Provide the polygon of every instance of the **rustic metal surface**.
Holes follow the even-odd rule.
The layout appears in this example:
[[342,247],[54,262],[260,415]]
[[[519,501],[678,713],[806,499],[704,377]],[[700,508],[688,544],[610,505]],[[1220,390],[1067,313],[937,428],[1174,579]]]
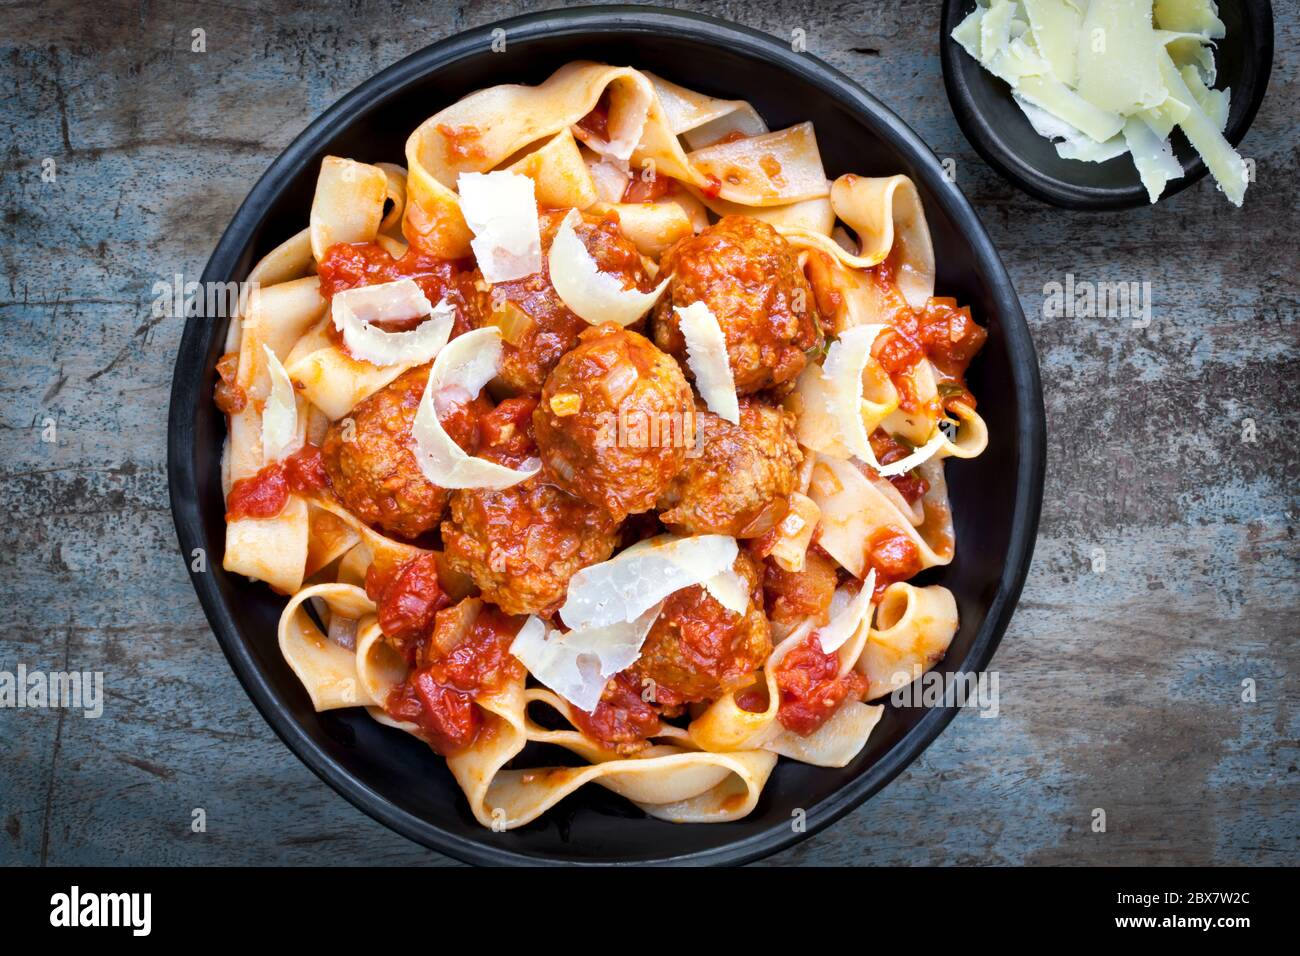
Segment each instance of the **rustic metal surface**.
[[[1050,457],[1040,541],[1021,605],[994,663],[1001,675],[1000,717],[963,713],[917,763],[864,808],[770,863],[1300,863],[1300,787],[1297,783],[1295,490],[1297,251],[1297,0],[1279,1],[1274,82],[1244,146],[1259,179],[1238,212],[1205,181],[1154,208],[1122,214],[1070,214],[1017,194],[980,162],[958,131],[944,96],[937,52],[938,0],[787,5],[766,1],[684,4],[785,37],[802,28],[809,48],[888,102],[955,170],[1007,263],[1035,332],[1046,391]],[[151,318],[152,285],[177,273],[196,279],[216,239],[257,175],[312,117],[378,69],[451,31],[537,8],[534,4],[139,2],[0,4],[4,208],[0,431],[0,482],[6,513],[0,537],[0,668],[104,671],[105,713],[96,720],[63,710],[0,709],[0,863],[447,863],[356,812],[288,753],[249,703],[211,636],[177,553],[165,482],[166,409],[180,322]],[[1082,281],[1150,281],[1154,314],[1145,330],[1122,318],[1043,318],[1044,286],[1070,273]],[[193,29],[205,30],[206,53],[191,52]],[[192,832],[195,807],[206,811],[206,832]],[[1106,832],[1094,832],[1095,809],[1106,811]],[[1242,702],[1245,680],[1254,681],[1256,701]],[[47,157],[58,176],[41,179]]]

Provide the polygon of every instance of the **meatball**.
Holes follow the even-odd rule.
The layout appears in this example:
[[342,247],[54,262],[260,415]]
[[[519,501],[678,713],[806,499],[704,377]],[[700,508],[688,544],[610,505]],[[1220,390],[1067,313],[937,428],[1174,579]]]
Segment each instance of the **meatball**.
[[659,347],[678,358],[685,359],[685,344],[674,309],[700,301],[707,305],[720,324],[726,340],[729,359],[738,394],[751,393],[793,381],[806,365],[805,352],[818,346],[822,339],[814,295],[791,246],[772,226],[750,216],[727,216],[697,235],[681,239],[662,257],[661,272],[674,278],[653,312],[653,337]]
[[[358,404],[348,416],[331,424],[322,443],[322,458],[334,492],[344,506],[366,523],[402,538],[413,539],[438,525],[447,503],[448,492],[428,481],[418,467],[412,449],[411,427],[430,373],[427,366],[411,370]],[[450,436],[471,454],[477,443],[477,417],[481,407],[479,400],[469,404],[456,404],[438,416]]]
[[676,362],[639,334],[609,323],[583,331],[575,348],[563,356],[547,379],[533,419],[539,452],[548,480],[591,505],[602,507],[614,520],[649,510],[684,465],[695,412],[690,388]]
[[666,706],[715,699],[750,682],[750,675],[763,665],[771,649],[769,625],[763,610],[762,568],[755,559],[742,549],[733,566],[749,587],[751,599],[749,609],[742,615],[726,609],[699,584],[671,594],[643,644],[641,655],[634,667],[640,681],[654,681],[654,700]]
[[649,738],[661,731],[660,710],[642,698],[642,691],[634,675],[628,671],[623,671],[610,678],[595,709],[589,714],[576,707],[571,708],[570,715],[577,729],[599,745],[622,756],[629,756],[645,750],[649,745]]
[[[618,542],[618,525],[601,509],[588,504],[545,482],[540,475],[505,489],[464,489],[451,493],[449,518],[441,527],[446,560],[450,567],[473,580],[485,599],[511,614],[537,613],[548,617],[564,602],[570,577],[582,568],[608,558]],[[515,469],[537,454],[531,419],[537,400],[526,397],[508,398],[479,420],[479,456]]]
[[[544,264],[540,271],[524,278],[496,284],[491,289],[491,310],[482,314],[479,325],[498,323],[505,337],[502,365],[497,381],[503,392],[537,395],[549,373],[563,354],[574,346],[580,333],[590,325],[566,307],[552,286],[545,254],[568,210],[551,210],[539,215]],[[575,232],[601,271],[619,277],[626,288],[633,285],[643,292],[652,288],[635,245],[621,233],[617,219],[582,212],[582,221],[575,226]]]
[[576,571],[609,558],[617,541],[617,524],[602,511],[545,482],[539,474],[507,489],[463,489],[451,494],[449,519],[441,525],[446,560],[455,569],[472,577],[485,599],[511,614],[552,615],[565,600],[569,580]]
[[660,520],[676,532],[694,534],[721,534],[744,538],[762,536],[784,516],[788,496],[795,490],[802,454],[793,433],[794,424],[791,414],[752,398],[741,398],[739,426],[706,411],[697,411],[697,423],[703,443],[698,454],[688,456],[684,467],[659,499]]

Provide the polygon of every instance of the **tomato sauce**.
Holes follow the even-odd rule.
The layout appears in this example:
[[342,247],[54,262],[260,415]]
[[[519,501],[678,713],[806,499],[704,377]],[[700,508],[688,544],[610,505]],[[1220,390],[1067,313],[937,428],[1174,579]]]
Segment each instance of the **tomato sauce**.
[[889,374],[900,394],[900,407],[907,411],[916,411],[920,405],[906,373],[923,357],[929,359],[936,368],[941,403],[947,408],[959,401],[973,409],[975,400],[965,383],[964,376],[971,361],[987,340],[987,330],[975,323],[968,307],[958,307],[954,298],[932,297],[919,312],[909,306],[897,283],[900,253],[896,247],[885,260],[868,272],[882,301],[886,319],[893,328],[891,335],[881,335],[873,346],[873,355]]
[[[877,461],[882,465],[887,465],[905,458],[912,453],[911,449],[901,443],[882,429],[878,428],[870,437],[871,446]],[[915,504],[929,489],[929,484],[916,469],[903,474],[892,476],[887,479],[909,504]]]
[[974,322],[969,307],[957,307],[955,298],[930,298],[920,317],[919,334],[925,345],[927,353],[939,373],[939,387],[946,408],[958,401],[970,408],[975,409],[975,397],[966,386],[964,378],[970,363],[987,340],[987,330]]
[[653,202],[671,194],[676,191],[676,182],[672,177],[655,175],[647,179],[641,176],[637,176],[630,180],[621,199],[622,203],[640,203]]
[[[412,245],[403,257],[396,259],[378,243],[338,243],[328,249],[318,265],[321,294],[328,300],[341,291],[408,278],[413,279],[431,303],[436,304],[445,298],[457,311],[452,337],[473,328],[473,318],[486,309],[486,293],[477,287],[477,275],[472,259],[455,260],[429,255]],[[422,323],[421,319],[383,323],[380,327],[389,332],[408,331]],[[341,344],[341,337],[330,323],[327,330],[335,344]]]
[[448,161],[454,164],[466,160],[485,158],[485,152],[480,141],[483,132],[473,125],[457,126],[439,124],[436,129],[443,136],[445,153]]
[[537,405],[537,398],[529,396],[504,399],[491,411],[481,415],[478,421],[479,446],[478,455],[508,467],[517,468],[526,460],[537,455],[533,429],[533,413]]
[[288,501],[289,491],[282,464],[274,462],[260,469],[255,475],[237,480],[232,484],[226,503],[226,520],[230,522],[245,518],[268,519],[279,515]]
[[803,570],[796,572],[786,571],[773,561],[765,563],[764,582],[764,599],[770,621],[792,628],[807,618],[813,618],[818,626],[828,624],[830,617],[830,608],[837,585],[836,563],[815,543],[808,548]]
[[[813,632],[783,656],[776,668],[775,676],[781,702],[777,715],[778,721],[788,730],[806,736],[821,727],[847,699],[861,699],[867,688],[867,682],[856,670],[839,677],[840,660],[836,654],[823,652],[817,634]],[[736,703],[744,709],[762,711],[766,705],[766,688],[753,688],[739,697]]]
[[[433,749],[444,756],[459,753],[471,746],[484,730],[484,716],[474,697],[497,692],[509,682],[524,678],[523,666],[509,654],[509,648],[520,625],[520,619],[506,615],[493,606],[484,605],[472,624],[452,647],[444,649],[436,636],[422,645],[415,668],[390,693],[385,703],[385,711],[396,719],[416,724]],[[446,612],[449,627],[454,627],[454,608]],[[443,626],[442,614],[434,628]]]
[[214,389],[214,401],[220,411],[228,415],[233,415],[242,411],[247,405],[247,396],[243,388],[236,383],[239,359],[239,352],[231,352],[223,355],[216,364],[216,369],[219,379]]
[[770,154],[765,154],[760,158],[759,165],[767,177],[775,184],[779,186],[784,185],[784,179],[780,162]]
[[330,482],[320,447],[310,443],[306,443],[283,461],[285,476],[290,489],[302,494],[309,494],[328,487]]
[[647,738],[659,732],[660,728],[659,712],[648,702],[643,699],[641,689],[634,675],[624,672],[612,678],[606,686],[601,699],[592,713],[588,714],[575,707],[571,708],[572,720],[582,732],[608,749],[624,753],[635,752],[643,747]]
[[451,602],[439,584],[436,557],[432,554],[422,554],[396,567],[382,569],[376,564],[372,564],[366,575],[365,587],[367,594],[377,605],[380,628],[397,649],[403,653],[409,664],[414,665],[421,642],[425,640],[434,623],[436,613]]
[[583,130],[603,142],[608,142],[608,128],[610,101],[610,95],[607,88],[601,95],[595,107],[587,114],[578,121],[577,125]]
[[310,494],[328,486],[329,482],[320,449],[313,444],[307,444],[283,460],[268,464],[252,476],[234,481],[226,502],[226,521],[232,521],[244,518],[266,519],[278,516],[286,505],[291,492]]
[[722,182],[717,177],[707,173],[705,185],[700,189],[704,194],[710,198],[716,198],[720,195],[722,187]]
[[876,570],[876,578],[872,601],[879,601],[885,589],[892,583],[909,579],[922,570],[921,556],[915,542],[900,529],[888,526],[876,530],[866,543],[866,556],[868,565]]

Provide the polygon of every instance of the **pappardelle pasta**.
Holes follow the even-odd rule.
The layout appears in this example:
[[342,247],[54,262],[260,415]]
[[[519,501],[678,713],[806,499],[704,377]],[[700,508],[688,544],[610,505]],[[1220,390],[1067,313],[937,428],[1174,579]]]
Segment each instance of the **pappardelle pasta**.
[[[632,68],[574,61],[537,86],[504,85],[475,92],[429,118],[406,141],[406,166],[325,157],[307,227],[263,258],[248,277],[257,289],[230,327],[215,398],[230,423],[222,470],[227,510],[224,567],[287,594],[278,646],[317,710],[364,706],[376,720],[419,737],[442,754],[481,824],[499,829],[526,825],[584,784],[605,786],[656,818],[679,822],[733,821],[751,812],[779,756],[821,766],[844,766],[863,749],[889,695],[943,658],[959,622],[950,591],[908,582],[923,569],[951,563],[955,547],[943,459],[980,455],[988,439],[964,374],[987,334],[955,300],[934,296],[935,260],[919,195],[907,176],[826,178],[811,123],[772,132],[748,102],[707,97]],[[556,746],[570,755],[547,767]]]

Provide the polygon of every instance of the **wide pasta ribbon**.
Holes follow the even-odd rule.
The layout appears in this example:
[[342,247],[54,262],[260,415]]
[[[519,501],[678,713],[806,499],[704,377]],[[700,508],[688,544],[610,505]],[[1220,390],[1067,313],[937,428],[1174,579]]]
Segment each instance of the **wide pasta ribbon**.
[[[860,752],[883,713],[883,707],[867,705],[855,700],[845,700],[827,721],[810,734],[801,735],[785,729],[777,719],[782,699],[776,676],[781,660],[796,647],[804,642],[814,630],[812,622],[806,622],[793,631],[773,649],[765,665],[763,675],[766,686],[768,706],[761,712],[746,711],[737,704],[734,694],[728,694],[713,702],[689,727],[691,739],[705,749],[727,750],[758,748],[774,754],[792,757],[817,766],[843,767]],[[866,640],[871,620],[867,617],[849,640],[836,651],[841,676],[852,670]]]
[[881,263],[894,251],[898,265],[896,280],[899,288],[910,307],[920,309],[934,294],[935,262],[932,242],[918,191],[910,178],[902,175],[878,178],[864,177],[848,174],[836,179],[830,190],[830,205],[834,214],[857,235],[856,251],[846,247],[851,244],[845,236],[843,244],[821,232],[794,224],[780,229],[793,244],[827,253],[848,269],[869,269]]
[[931,459],[918,468],[930,487],[916,503],[910,505],[889,481],[868,475],[856,463],[818,455],[808,494],[821,510],[820,546],[855,577],[862,578],[867,572],[864,544],[879,530],[888,529],[907,537],[917,550],[922,569],[951,563],[955,548],[951,511],[941,462]]
[[[481,750],[477,747],[447,762],[466,792],[476,816],[485,825],[509,828],[529,822],[584,785],[593,782],[627,798],[651,816],[679,823],[719,822],[741,818],[751,812],[775,763],[775,754],[757,750],[737,753],[710,753],[682,745],[680,732],[631,757],[617,757],[575,731],[550,731],[527,718],[526,706],[540,702],[568,717],[569,704],[545,689],[531,689],[480,703],[511,729],[498,731]],[[530,742],[560,745],[590,762],[587,766],[510,770],[501,768]]]
[[[460,173],[485,172],[500,167],[535,144],[569,130],[591,150],[611,160],[673,178],[700,192],[751,207],[782,206],[827,194],[828,187],[810,124],[706,146],[687,155],[678,139],[678,131],[702,130],[731,115],[749,115],[736,102],[674,99],[671,114],[661,102],[652,78],[634,69],[587,62],[567,63],[539,86],[502,85],[473,93],[426,120],[406,142],[408,177],[404,231],[407,239],[430,253],[452,258],[467,256],[472,235],[460,211],[454,187]],[[578,125],[608,93],[604,135]]]

